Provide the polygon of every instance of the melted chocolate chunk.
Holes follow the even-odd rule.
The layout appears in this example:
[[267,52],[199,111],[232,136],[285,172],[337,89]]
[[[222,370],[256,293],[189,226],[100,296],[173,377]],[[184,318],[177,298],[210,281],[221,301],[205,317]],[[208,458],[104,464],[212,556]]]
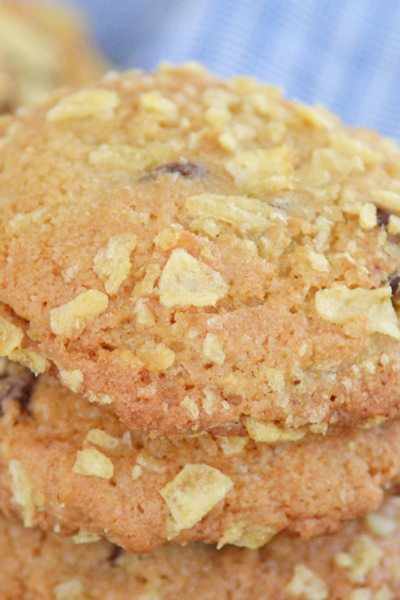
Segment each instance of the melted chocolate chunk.
[[388,225],[390,217],[390,213],[378,207],[377,210],[377,217],[378,225],[383,226],[384,226]]
[[393,297],[400,297],[400,278],[399,274],[395,274],[390,277],[389,278],[389,283],[392,290],[392,293]]
[[147,181],[153,179],[159,175],[170,174],[176,174],[183,177],[194,178],[200,178],[206,175],[207,171],[205,166],[190,162],[180,162],[175,162],[166,163],[158,167],[153,170],[140,181]]
[[27,410],[28,405],[33,392],[36,386],[37,380],[34,374],[28,369],[17,363],[6,361],[4,365],[2,363],[0,370],[0,415],[3,414],[3,405],[8,400],[16,400],[24,410]]

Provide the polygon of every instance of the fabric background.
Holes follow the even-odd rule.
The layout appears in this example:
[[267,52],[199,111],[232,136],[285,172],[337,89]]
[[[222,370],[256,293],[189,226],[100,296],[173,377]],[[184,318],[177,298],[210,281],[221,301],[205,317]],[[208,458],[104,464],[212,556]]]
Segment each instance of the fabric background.
[[288,97],[295,97],[309,104],[320,102],[341,116],[347,124],[371,127],[400,141],[400,2],[395,0],[128,0],[79,0],[74,2],[86,10],[104,50],[121,68],[130,67],[154,68],[161,59],[177,63],[190,59],[198,60],[223,77],[235,74],[251,74],[260,79],[283,87]]

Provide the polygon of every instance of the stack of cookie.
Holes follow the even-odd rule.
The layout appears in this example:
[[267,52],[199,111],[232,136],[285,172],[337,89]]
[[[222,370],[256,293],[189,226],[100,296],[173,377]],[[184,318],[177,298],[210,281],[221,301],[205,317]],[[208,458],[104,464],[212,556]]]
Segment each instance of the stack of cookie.
[[400,351],[396,298],[400,284],[400,153],[394,143],[365,130],[350,131],[322,107],[311,108],[283,99],[278,89],[241,77],[222,82],[197,64],[162,66],[154,73],[109,74],[94,86],[72,91],[60,91],[34,109],[4,122],[0,153],[0,352],[3,357],[1,384],[0,505],[7,517],[2,521],[0,581],[7,598],[183,600],[209,598],[227,599],[386,600],[400,597],[400,505],[396,495],[396,477],[400,469],[399,409]]

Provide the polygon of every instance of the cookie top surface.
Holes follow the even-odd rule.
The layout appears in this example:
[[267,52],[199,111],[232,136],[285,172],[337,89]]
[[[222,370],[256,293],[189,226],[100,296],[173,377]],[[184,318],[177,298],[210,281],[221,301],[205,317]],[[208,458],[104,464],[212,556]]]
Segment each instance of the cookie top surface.
[[12,600],[70,600],[103,599],[123,600],[127,598],[159,600],[205,600],[213,597],[222,600],[295,600],[394,600],[400,593],[398,570],[400,555],[400,506],[398,497],[385,502],[380,510],[366,519],[351,523],[341,533],[304,542],[287,536],[279,536],[260,551],[229,547],[218,550],[200,544],[160,549],[150,556],[130,554],[104,541],[88,544],[75,544],[71,539],[63,539],[54,534],[45,535],[37,529],[25,529],[17,522],[0,516],[0,556],[1,562],[0,581],[3,597]]
[[2,415],[0,419],[0,506],[10,515],[19,516],[27,526],[38,525],[47,530],[55,530],[82,540],[98,535],[107,537],[130,551],[149,552],[162,545],[198,541],[210,543],[243,545],[254,548],[265,544],[280,531],[287,531],[306,538],[337,530],[350,520],[374,511],[382,501],[383,488],[390,489],[390,481],[400,470],[400,422],[388,423],[380,427],[319,435],[310,434],[297,441],[265,444],[242,436],[213,436],[206,434],[191,438],[170,440],[154,439],[131,431],[119,421],[109,408],[93,404],[61,387],[55,378],[46,374],[35,379],[28,370],[5,362],[0,381]]
[[30,105],[42,99],[60,86],[83,85],[98,78],[105,70],[106,66],[82,25],[82,15],[74,13],[62,7],[39,2],[0,0],[0,113],[14,111],[17,107]]
[[220,428],[229,434],[245,434],[249,418],[286,427],[300,427],[324,423],[351,425],[376,417],[393,418],[400,411],[399,386],[400,333],[395,304],[399,291],[400,153],[393,143],[365,130],[349,130],[325,110],[283,100],[277,89],[241,77],[222,82],[199,66],[191,64],[177,68],[165,66],[150,75],[138,71],[107,77],[94,87],[56,97],[13,122],[3,140],[0,155],[0,300],[26,335],[1,349],[4,355],[34,342],[59,367],[63,383],[94,401],[109,403],[128,425],[144,432],[156,431],[170,436]]

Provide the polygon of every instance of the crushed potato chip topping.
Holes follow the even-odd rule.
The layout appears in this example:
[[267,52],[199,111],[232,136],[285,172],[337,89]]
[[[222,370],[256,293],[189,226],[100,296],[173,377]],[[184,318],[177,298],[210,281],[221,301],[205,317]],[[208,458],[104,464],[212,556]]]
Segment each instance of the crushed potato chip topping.
[[218,503],[222,501],[233,485],[232,480],[228,477],[218,470],[205,464],[187,464],[176,477],[160,490],[160,494],[164,499],[170,510],[173,518],[179,529],[187,529],[192,527],[214,508]]
[[112,116],[112,111],[119,103],[119,98],[116,92],[106,89],[85,89],[65,97],[60,100],[56,106],[48,111],[47,116],[48,121],[53,123],[72,119],[77,119],[90,117],[106,118]]
[[370,290],[358,288],[354,289],[350,289],[346,286],[339,284],[335,287],[317,292],[316,297],[316,306],[318,314],[324,319],[331,322],[339,325],[343,325],[360,316],[367,317],[371,332],[379,332],[400,339],[400,332],[395,311],[391,299],[391,289],[389,285],[374,290]]
[[50,315],[50,323],[51,329],[55,335],[61,335],[73,339],[79,337],[88,324],[108,308],[108,296],[101,292],[96,290],[89,290],[82,293],[69,302],[57,308],[52,309]]
[[306,600],[326,600],[329,596],[329,590],[325,582],[315,573],[310,569],[304,565],[297,565],[294,570],[294,576],[290,583],[285,587],[285,591],[290,595],[296,597],[300,597]]
[[277,531],[272,528],[244,520],[240,520],[238,521],[233,521],[225,531],[217,546],[218,549],[222,548],[224,545],[229,544],[252,549],[256,549],[266,544],[276,535]]
[[35,511],[35,505],[33,497],[33,492],[31,484],[25,469],[19,460],[11,460],[9,464],[9,469],[12,479],[10,487],[12,493],[16,504],[20,506],[22,510],[24,525],[26,527],[32,527]]
[[258,421],[252,418],[247,418],[245,421],[246,428],[251,439],[257,442],[261,442],[272,443],[286,441],[292,441],[300,439],[306,434],[306,430],[296,429],[281,429],[272,423],[267,423]]
[[73,467],[73,472],[83,475],[97,477],[105,479],[110,479],[113,475],[114,471],[114,467],[110,459],[96,449],[83,449],[85,450],[78,451],[76,461]]
[[179,248],[173,251],[162,273],[159,281],[160,299],[161,303],[169,308],[175,306],[213,306],[227,294],[228,286],[220,274],[201,261],[196,259],[183,249]]
[[107,294],[111,295],[115,295],[128,275],[131,268],[130,255],[133,249],[136,247],[137,239],[136,235],[127,233],[113,236],[109,240],[107,246],[99,251],[96,255],[94,261],[94,270],[104,284]]

